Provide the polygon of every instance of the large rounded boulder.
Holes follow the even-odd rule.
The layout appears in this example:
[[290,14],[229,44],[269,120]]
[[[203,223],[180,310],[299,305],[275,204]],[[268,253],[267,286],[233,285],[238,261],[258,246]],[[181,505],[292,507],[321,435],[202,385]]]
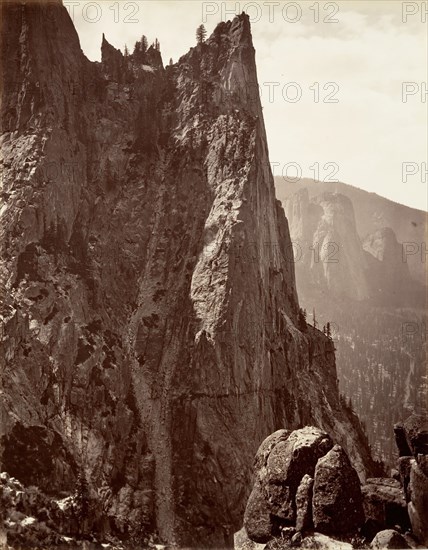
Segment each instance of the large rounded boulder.
[[334,444],[326,432],[314,427],[308,426],[300,429],[293,431],[285,441],[279,441],[272,450],[267,461],[266,491],[271,513],[277,518],[286,522],[294,523],[296,516],[295,496],[302,478],[306,475],[313,477],[318,459],[326,454]]
[[[280,526],[294,524],[296,520],[296,493],[305,475],[313,478],[317,461],[332,448],[333,443],[328,434],[317,428],[308,426],[291,432],[284,430],[279,430],[265,439],[258,449],[255,459],[255,482],[247,504],[244,519],[244,525],[250,539],[259,543],[267,542],[273,535],[278,534]],[[300,511],[305,517],[300,518],[303,527],[310,523],[310,518],[306,517],[310,512],[310,506],[304,502],[303,487],[298,499]]]
[[355,532],[364,522],[363,502],[359,478],[355,470],[352,466],[345,452],[339,445],[335,445],[326,455],[319,459],[315,469],[312,508],[314,526],[316,530],[326,534],[343,534]]

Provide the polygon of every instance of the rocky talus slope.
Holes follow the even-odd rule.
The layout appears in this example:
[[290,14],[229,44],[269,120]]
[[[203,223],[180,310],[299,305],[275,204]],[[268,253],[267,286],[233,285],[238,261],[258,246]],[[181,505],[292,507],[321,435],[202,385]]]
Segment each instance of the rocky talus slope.
[[[362,480],[373,467],[358,421],[342,406],[338,394],[333,343],[318,330],[298,324],[298,305],[287,220],[275,195],[260,101],[254,94],[257,78],[249,20],[245,14],[218,26],[208,41],[193,48],[174,65],[164,68],[160,53],[152,47],[125,57],[102,37],[102,63],[88,62],[81,50],[78,37],[65,7],[58,2],[2,2],[1,7],[2,37],[1,122],[2,179],[0,217],[1,365],[1,469],[22,485],[6,484],[8,495],[27,487],[51,501],[44,516],[35,518],[59,534],[74,535],[71,519],[56,519],[58,503],[74,494],[79,479],[86,480],[90,510],[78,535],[137,541],[156,531],[159,540],[184,544],[225,546],[241,522],[248,493],[252,458],[258,442],[280,426],[292,429],[313,423],[333,434],[351,458]],[[7,532],[20,524],[19,541],[25,541],[31,508],[26,499],[18,516],[8,517]],[[8,510],[18,505],[12,498]]]
[[329,435],[318,428],[307,426],[292,432],[282,429],[275,432],[263,441],[256,454],[254,464],[254,485],[246,507],[243,529],[235,534],[235,550],[284,550],[294,547],[321,549],[334,549],[351,550],[355,548],[385,549],[426,548],[428,543],[428,520],[426,515],[428,499],[428,425],[426,417],[412,415],[405,423],[394,427],[396,441],[400,454],[398,469],[394,470],[391,478],[370,478],[361,486],[357,475],[346,453],[340,445],[335,445]]

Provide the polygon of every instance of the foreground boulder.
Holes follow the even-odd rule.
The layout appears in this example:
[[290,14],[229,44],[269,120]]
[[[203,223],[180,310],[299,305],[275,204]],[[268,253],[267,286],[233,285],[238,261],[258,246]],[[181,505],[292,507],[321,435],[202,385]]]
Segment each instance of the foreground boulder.
[[244,526],[249,538],[256,543],[266,543],[275,536],[289,537],[290,543],[295,545],[314,529],[326,534],[348,534],[356,531],[364,521],[362,498],[359,479],[345,452],[339,445],[335,445],[327,433],[315,427],[307,426],[291,433],[281,430],[273,434],[262,443],[255,457],[255,483],[246,507],[244,519]]
[[295,500],[296,504],[296,531],[303,532],[307,531],[313,527],[312,516],[312,506],[313,484],[313,479],[307,473],[302,479],[297,491]]
[[414,534],[423,545],[428,546],[428,420],[426,415],[413,414],[402,424],[395,424],[394,429],[396,441],[400,456],[398,463],[401,483],[404,491],[411,528]]
[[428,548],[428,456],[425,452],[425,437],[426,423],[420,415],[414,415],[404,423],[394,427],[400,456],[396,468],[389,478],[368,478],[362,488],[357,473],[341,445],[335,445],[329,435],[321,430],[310,426],[290,432],[280,429],[264,440],[255,457],[255,483],[245,511],[244,531],[237,533],[240,545],[234,546],[240,550],[251,550],[263,547],[267,550],[288,550],[294,547],[318,549],[389,548]]
[[284,430],[279,430],[265,439],[258,449],[255,459],[255,483],[247,504],[244,519],[244,525],[250,538],[254,541],[260,543],[266,542],[271,539],[273,533],[279,534],[279,527],[284,523],[294,523],[296,515],[296,506],[295,499],[297,490],[302,479],[306,475],[313,476],[317,460],[322,456],[332,447],[333,443],[327,433],[317,428],[311,427],[307,427],[291,432]]
[[423,545],[428,546],[428,478],[419,467],[416,461],[412,460],[411,467],[409,489],[411,501],[408,504],[408,511],[413,532]]
[[244,518],[244,526],[248,535],[252,541],[259,543],[264,543],[269,541],[272,536],[273,525],[263,485],[257,480],[249,497],[246,508]]
[[294,522],[296,509],[295,500],[297,489],[304,475],[313,476],[317,460],[321,457],[331,448],[333,444],[328,434],[317,428],[311,427],[306,427],[295,431],[284,441],[279,441],[272,450],[267,462],[266,491],[270,506],[271,513],[278,518],[285,521]]
[[394,530],[388,529],[379,532],[374,538],[370,546],[373,549],[406,549],[410,548],[405,538],[401,534]]
[[316,530],[326,534],[343,534],[355,532],[364,522],[364,516],[361,491],[359,479],[346,454],[339,445],[335,445],[325,456],[318,460],[315,471],[312,506],[313,510],[313,521]]
[[265,544],[257,543],[250,539],[244,527],[242,529],[234,534],[234,550],[262,550],[265,548]]
[[428,454],[428,420],[425,415],[413,414],[404,422],[404,430],[407,442],[413,456],[420,454],[424,455]]
[[391,478],[370,478],[362,488],[364,510],[366,519],[365,534],[370,537],[374,536],[378,531],[399,526],[405,531],[410,528],[406,502],[403,490],[399,482]]

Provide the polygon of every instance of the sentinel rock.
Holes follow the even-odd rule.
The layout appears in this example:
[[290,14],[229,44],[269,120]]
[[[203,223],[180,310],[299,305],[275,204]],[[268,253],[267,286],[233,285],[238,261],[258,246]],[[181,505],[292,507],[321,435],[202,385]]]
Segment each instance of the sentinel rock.
[[[67,10],[58,2],[2,2],[2,179],[0,245],[2,407],[1,416],[2,467],[26,486],[35,485],[49,500],[73,494],[78,476],[87,478],[98,515],[90,523],[100,537],[109,532],[134,540],[157,530],[161,540],[183,544],[227,544],[240,523],[248,493],[252,459],[257,443],[280,425],[293,429],[311,422],[329,432],[347,450],[362,480],[373,465],[355,419],[339,401],[333,343],[314,327],[298,327],[298,303],[287,220],[275,195],[260,101],[254,94],[257,78],[249,20],[245,14],[218,26],[208,41],[193,48],[174,65],[164,69],[159,51],[151,48],[142,55],[124,56],[103,38],[101,64],[86,60]],[[263,454],[264,467],[272,472],[272,451],[268,447]],[[290,469],[293,498],[300,481]],[[277,444],[287,444],[288,432],[280,434]],[[300,473],[313,474],[314,462]]]

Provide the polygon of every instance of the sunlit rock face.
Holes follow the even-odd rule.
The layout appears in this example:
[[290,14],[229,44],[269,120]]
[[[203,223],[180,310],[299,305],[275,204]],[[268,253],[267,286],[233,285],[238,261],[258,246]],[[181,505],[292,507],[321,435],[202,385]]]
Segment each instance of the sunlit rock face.
[[361,301],[370,295],[370,287],[366,277],[366,261],[359,236],[357,232],[353,207],[351,201],[343,195],[336,193],[323,193],[316,197],[310,199],[307,188],[303,188],[284,201],[285,211],[290,223],[290,230],[294,243],[293,248],[299,283],[306,286],[315,286],[329,291],[333,290],[339,295],[350,296]]
[[339,403],[333,343],[313,327],[298,327],[298,304],[287,219],[275,195],[260,101],[249,21],[245,14],[218,26],[208,40],[165,69],[156,48],[125,57],[102,38],[102,63],[90,63],[82,53],[74,27],[62,3],[2,3],[3,42],[2,137],[1,256],[2,468],[21,481],[54,495],[72,492],[78,472],[84,472],[104,513],[101,531],[122,534],[158,531],[161,539],[186,544],[225,545],[241,522],[249,490],[253,456],[259,441],[275,429],[315,424],[330,432],[346,449],[362,479],[372,463],[360,429]]
[[424,290],[419,283],[412,279],[404,252],[403,245],[399,243],[393,230],[387,226],[361,238],[358,233],[353,204],[350,198],[340,193],[324,192],[311,198],[307,187],[303,187],[283,201],[286,215],[289,221],[297,279],[303,295],[321,293],[327,298],[333,294],[337,298],[351,299],[360,301],[369,300],[376,304],[391,305],[417,304],[424,295]]

